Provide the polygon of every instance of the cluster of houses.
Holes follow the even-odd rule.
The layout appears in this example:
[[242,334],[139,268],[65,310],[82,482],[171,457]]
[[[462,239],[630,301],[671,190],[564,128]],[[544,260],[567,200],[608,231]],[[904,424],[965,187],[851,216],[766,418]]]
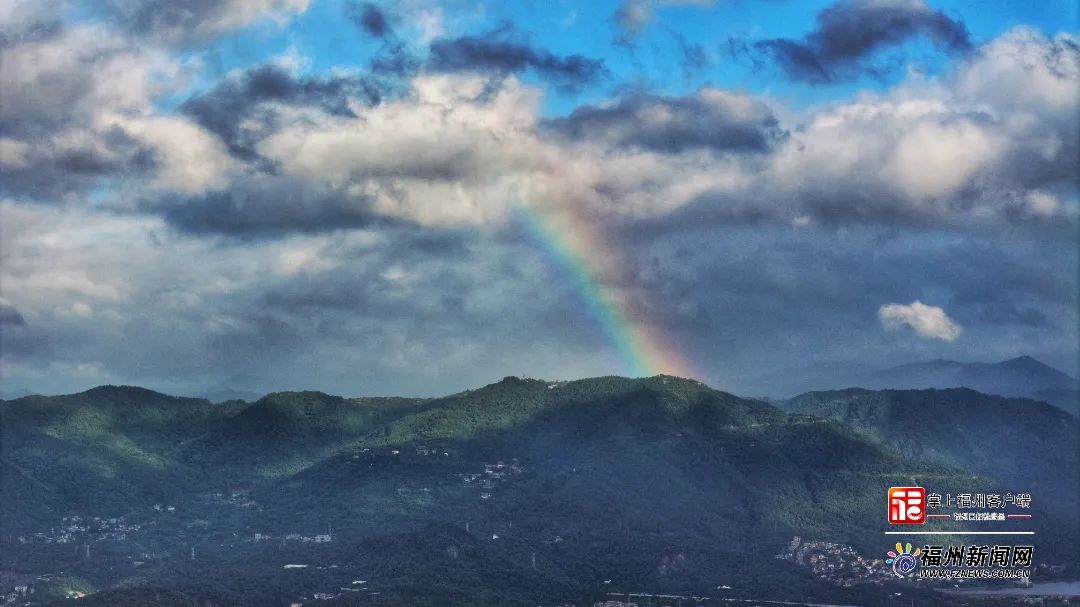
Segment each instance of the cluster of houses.
[[297,533],[291,533],[281,536],[275,536],[267,534],[258,533],[254,533],[251,540],[255,542],[273,541],[311,543],[329,543],[333,541],[332,535],[329,533],[308,536]]
[[804,540],[796,535],[785,549],[775,556],[779,559],[789,561],[808,568],[819,578],[842,586],[849,586],[862,583],[878,583],[894,579],[890,570],[886,567],[881,559],[867,559],[860,555],[852,546],[830,542]]
[[[352,586],[339,588],[343,592],[316,592],[312,595],[312,599],[321,601],[326,600],[331,600],[340,597],[346,592],[352,593],[367,592],[372,596],[377,596],[380,592],[369,592],[364,585],[367,584],[367,580],[356,580],[352,582]],[[305,597],[301,597],[300,601],[291,603],[290,607],[302,607],[304,603],[302,602],[308,599]]]
[[235,489],[227,493],[221,492],[203,494],[203,499],[212,503],[240,508],[250,508],[257,505],[255,501],[251,499],[247,490]]
[[421,445],[414,448],[416,455],[425,457],[436,456],[449,457],[450,453],[444,450],[433,449],[426,446]]
[[617,593],[608,593],[608,600],[595,603],[593,607],[648,607],[703,607],[711,602],[711,597],[701,596],[638,592],[629,592]]
[[0,595],[0,599],[3,599],[5,605],[9,605],[17,601],[34,593],[34,587],[26,584],[14,585],[11,591],[4,594]]
[[38,532],[28,536],[18,536],[17,541],[22,544],[40,543],[53,544],[66,544],[89,541],[126,540],[128,533],[139,531],[142,527],[140,524],[127,522],[124,517],[105,518],[95,517],[65,516],[58,527],[53,527],[47,532]]
[[479,496],[484,500],[491,499],[493,490],[496,486],[514,476],[524,472],[524,468],[515,457],[509,464],[501,461],[485,464],[482,472],[460,474],[459,477],[466,486],[475,486],[481,489]]
[[0,595],[0,607],[5,607],[30,604],[36,593],[35,583],[47,584],[54,578],[53,574],[43,574],[37,575],[20,573],[7,570],[0,570]]
[[[418,445],[413,448],[414,455],[421,457],[432,457],[434,456],[447,457],[451,456],[449,451],[437,449],[422,445]],[[370,448],[362,448],[351,457],[354,459],[365,459],[370,460],[381,454],[377,451]],[[399,456],[403,453],[402,449],[395,448],[380,452],[384,455],[388,454],[391,456]]]

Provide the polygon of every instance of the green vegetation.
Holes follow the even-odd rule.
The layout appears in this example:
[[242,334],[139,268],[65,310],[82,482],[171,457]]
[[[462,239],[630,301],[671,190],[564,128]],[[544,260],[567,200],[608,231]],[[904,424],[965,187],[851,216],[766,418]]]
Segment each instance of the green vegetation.
[[878,444],[903,455],[974,471],[999,482],[1003,491],[1032,493],[1034,520],[1052,524],[1046,532],[1080,538],[1076,506],[1080,498],[1080,422],[1065,412],[1042,402],[981,394],[970,389],[872,391],[860,389],[836,391],[808,393],[780,404],[787,410],[840,421]]
[[[1059,475],[1069,461],[1062,448],[1077,445],[1076,422],[1023,401],[996,399],[968,391],[886,392],[851,391],[805,395],[784,404],[793,414],[687,380],[662,376],[639,380],[611,377],[558,383],[514,378],[439,399],[347,399],[314,392],[273,393],[253,403],[179,399],[131,387],[102,387],[74,396],[25,398],[0,404],[1,570],[40,575],[62,572],[96,591],[80,605],[273,605],[324,592],[339,595],[327,605],[544,605],[598,601],[609,589],[709,593],[725,583],[733,597],[876,603],[890,596],[890,586],[837,587],[775,556],[794,536],[848,544],[872,558],[881,553],[885,489],[899,483],[974,490],[1009,485],[1049,501],[1048,488],[1071,489]],[[1049,509],[1040,525],[1058,530],[1039,542],[1039,554],[1076,571],[1074,519]],[[1020,465],[1002,468],[984,464],[987,445],[979,436],[991,436],[1000,452],[1028,451]],[[942,423],[906,422],[901,411],[940,416],[948,404],[962,411]],[[330,542],[314,541],[317,534],[333,534]]]

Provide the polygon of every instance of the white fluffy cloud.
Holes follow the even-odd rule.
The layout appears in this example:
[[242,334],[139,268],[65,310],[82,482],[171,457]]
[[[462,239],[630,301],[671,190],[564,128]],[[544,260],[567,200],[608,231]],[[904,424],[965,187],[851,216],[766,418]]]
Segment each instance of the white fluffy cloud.
[[1074,172],[1078,157],[1080,94],[1080,51],[1074,38],[1064,33],[1052,39],[1022,27],[1007,32],[959,63],[951,73],[930,81],[917,76],[882,94],[867,94],[811,112],[802,128],[793,129],[792,139],[776,154],[772,169],[760,185],[772,182],[782,185],[776,196],[804,203],[801,214],[821,221],[884,220],[964,229],[1009,225],[1020,219],[1075,221],[1075,211],[1039,199],[1029,205],[1028,191],[1060,187],[1075,190]]
[[[43,203],[84,202],[87,193],[107,180],[124,180],[121,189],[139,189],[145,185],[159,192],[196,193],[210,187],[224,185],[223,176],[234,165],[218,140],[184,116],[165,115],[154,105],[158,99],[184,85],[195,66],[162,49],[147,44],[103,23],[89,23],[59,26],[46,35],[16,36],[11,43],[0,46],[0,61],[4,66],[0,79],[4,92],[0,110],[0,126],[6,134],[0,141],[0,165],[6,170],[2,184],[6,190]],[[38,12],[12,10],[0,17],[15,31],[34,29],[44,16]]]
[[952,342],[960,335],[961,329],[945,312],[941,307],[927,305],[917,300],[907,305],[894,303],[881,306],[878,312],[879,319],[884,327],[889,330],[893,330],[906,326],[914,330],[917,335],[929,339],[937,339]]
[[153,187],[168,192],[195,194],[226,184],[225,177],[236,164],[228,154],[220,141],[187,119],[169,116],[150,116],[133,119],[117,117],[112,124],[153,152],[155,168],[151,183]]
[[[1080,52],[1069,36],[1049,38],[1021,28],[1008,32],[962,61],[949,74],[928,80],[915,76],[893,89],[815,108],[781,125],[774,115],[791,115],[750,96],[707,88],[687,97],[627,99],[584,109],[562,121],[543,121],[539,116],[540,90],[509,77],[495,82],[475,75],[418,75],[406,94],[370,107],[358,99],[349,115],[312,105],[258,102],[275,117],[264,125],[252,124],[255,150],[295,181],[336,193],[310,202],[423,225],[501,224],[508,209],[523,202],[597,217],[654,218],[685,210],[702,220],[726,223],[767,220],[798,225],[880,223],[966,230],[1013,229],[1018,223],[1066,228],[1077,220],[1074,205],[1062,204],[1060,192],[1075,190],[1080,76]],[[992,93],[1002,77],[1022,91],[1021,99]],[[257,200],[244,207],[258,213]]]
[[258,153],[280,164],[286,175],[336,188],[345,187],[358,204],[371,199],[374,213],[429,224],[486,223],[498,217],[499,210],[521,201],[521,180],[543,152],[534,131],[539,92],[510,80],[492,93],[482,77],[444,76],[420,76],[412,82],[411,94],[400,100],[387,102],[369,109],[358,109],[360,118],[323,115],[305,109],[283,113],[292,124],[262,141],[257,147]]
[[[188,114],[162,114],[154,101],[183,82],[192,67],[166,48],[136,44],[133,37],[100,24],[65,26],[57,36],[23,41],[3,48],[5,103],[0,105],[0,123],[9,127],[0,141],[0,161],[9,190],[32,194],[42,201],[72,201],[109,179],[123,181],[123,191],[170,198],[166,204],[143,205],[184,217],[183,198],[216,195],[235,212],[256,214],[260,224],[287,234],[292,217],[315,217],[304,230],[334,228],[336,214],[345,213],[354,225],[373,218],[429,225],[501,225],[511,207],[525,203],[596,217],[657,218],[684,211],[705,222],[769,221],[806,226],[879,223],[958,229],[1012,229],[1018,222],[1069,228],[1076,220],[1074,169],[1078,161],[1080,52],[1073,36],[1049,37],[1024,28],[1012,29],[964,59],[947,75],[927,80],[915,77],[883,93],[867,94],[796,114],[743,93],[706,88],[685,97],[611,101],[568,117],[560,128],[541,118],[541,90],[510,77],[494,81],[477,75],[422,73],[411,80],[404,95],[320,105],[318,86],[300,98],[238,100],[247,113],[237,124],[245,146],[279,169],[275,174],[228,154],[233,148]],[[236,0],[188,7],[208,32],[240,26],[267,15],[289,15],[306,9],[306,0]],[[285,178],[303,195],[287,202],[266,200]],[[153,1],[116,2],[114,9],[135,20]],[[273,226],[274,209],[284,209],[281,225]],[[236,203],[240,191],[261,192]],[[5,20],[31,19],[12,12]]]

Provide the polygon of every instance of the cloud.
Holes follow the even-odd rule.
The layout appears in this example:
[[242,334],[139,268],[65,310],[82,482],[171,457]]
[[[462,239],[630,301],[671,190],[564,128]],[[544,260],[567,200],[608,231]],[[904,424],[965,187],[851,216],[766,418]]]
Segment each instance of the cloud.
[[11,46],[19,43],[34,42],[55,37],[64,26],[61,16],[63,7],[63,0],[40,0],[36,2],[7,2],[0,6],[0,48]]
[[235,29],[242,28],[260,20],[280,22],[307,9],[309,0],[190,0],[180,3],[169,0],[102,0],[99,4],[109,19],[135,35],[151,38],[162,43],[184,43],[205,40]]
[[149,117],[117,120],[116,124],[119,129],[152,153],[154,170],[148,184],[150,188],[162,191],[195,194],[224,185],[227,181],[227,175],[236,166],[220,142],[207,132],[185,119],[169,116],[153,116]]
[[688,6],[704,8],[712,7],[716,0],[621,0],[610,20],[621,30],[616,40],[619,44],[628,45],[655,19],[655,9],[658,5],[663,6]]
[[15,326],[19,327],[27,324],[21,313],[6,299],[0,297],[0,325]]
[[653,9],[651,0],[622,0],[611,18],[621,31],[619,42],[628,43],[636,37],[653,18]]
[[333,116],[356,117],[357,108],[378,103],[381,98],[380,86],[372,79],[360,75],[340,74],[318,77],[297,77],[283,67],[273,64],[264,64],[230,76],[212,89],[189,99],[180,106],[181,111],[221,139],[232,154],[242,159],[253,160],[256,156],[254,148],[259,139],[272,133],[281,106],[311,107]]
[[899,44],[916,36],[926,37],[937,45],[950,51],[970,51],[971,43],[965,26],[942,12],[931,9],[923,0],[841,0],[817,14],[817,27],[800,40],[781,38],[758,41],[754,47],[770,54],[781,68],[794,78],[816,84],[829,83],[857,77],[866,66],[863,61],[880,49]]
[[[567,117],[543,120],[539,111],[542,90],[509,76],[495,80],[469,71],[413,75],[400,91],[389,92],[362,75],[345,73],[298,77],[273,64],[240,72],[182,106],[188,117],[220,138],[244,169],[229,169],[236,179],[211,193],[140,207],[162,209],[172,225],[196,232],[288,234],[291,220],[299,232],[394,221],[434,226],[496,226],[505,220],[507,209],[521,201],[553,210],[572,209],[589,216],[673,230],[704,224],[767,223],[829,229],[861,224],[897,226],[906,229],[1041,233],[1042,237],[1071,238],[1078,219],[1075,207],[1066,201],[1077,185],[1071,168],[1077,163],[1077,118],[1080,53],[1068,37],[1048,38],[1023,30],[1009,32],[959,62],[953,71],[934,80],[913,79],[881,93],[871,93],[799,113],[745,93],[707,87],[687,96],[662,96],[639,92],[575,109]],[[1023,104],[990,95],[983,78],[1008,78],[1028,98]],[[1011,68],[1005,58],[1021,53],[1028,68]],[[24,156],[17,146],[9,156],[17,163]]]
[[[251,134],[244,149],[250,160],[249,170],[237,173],[226,186],[200,195],[143,197],[138,206],[146,212],[161,213],[172,226],[189,233],[218,233],[242,237],[287,235],[294,232],[331,231],[373,224],[411,223],[445,227],[456,225],[491,225],[500,221],[503,211],[527,192],[535,173],[546,174],[544,157],[555,152],[538,140],[535,131],[537,92],[509,78],[493,87],[485,77],[447,74],[414,78],[407,93],[370,107],[350,103],[356,112],[340,112],[317,96],[287,104],[236,104],[245,112],[256,110],[248,117],[225,116]],[[233,136],[231,129],[216,129],[227,138]],[[229,102],[213,107],[229,109]]]
[[370,36],[377,38],[383,38],[393,33],[388,18],[379,7],[371,3],[353,3],[346,6],[346,15],[360,30]]
[[498,38],[495,33],[483,36],[465,36],[457,38],[437,40],[431,44],[428,65],[433,70],[447,72],[471,72],[507,74],[531,70],[564,88],[575,89],[594,83],[607,72],[602,61],[577,54],[561,56],[520,43]]
[[[1,374],[53,392],[58,382],[114,381],[187,387],[243,372],[272,377],[266,388],[311,386],[345,392],[443,392],[513,372],[568,378],[622,371],[600,333],[593,330],[576,296],[507,215],[522,203],[572,229],[595,229],[610,245],[590,251],[604,285],[706,366],[706,380],[825,355],[881,361],[1015,356],[1019,346],[1065,361],[1075,354],[1077,186],[1080,49],[1075,36],[1015,28],[955,59],[940,75],[909,75],[897,85],[803,108],[740,90],[706,87],[685,95],[628,89],[551,118],[543,96],[552,88],[604,82],[603,64],[541,50],[511,31],[438,40],[427,57],[414,56],[413,29],[378,7],[381,25],[363,3],[350,6],[361,30],[377,39],[370,70],[251,65],[219,78],[203,70],[199,48],[228,28],[263,22],[265,12],[234,19],[216,11],[260,6],[287,19],[301,3],[192,3],[192,34],[132,18],[66,22],[60,4],[19,3],[17,12],[0,6],[0,45],[5,93],[0,109],[0,267]],[[832,52],[831,77],[847,76],[895,41],[872,29],[873,43],[858,52]],[[874,340],[884,322],[939,333],[932,339]],[[952,318],[918,302],[889,309],[881,321],[865,311],[910,298],[950,302]],[[688,70],[701,64],[700,48],[684,44]],[[937,32],[921,16],[906,38]],[[195,85],[199,91],[176,109],[177,95]],[[830,16],[817,31],[839,33]],[[905,11],[934,13],[914,2]],[[950,325],[965,338],[947,341]],[[140,349],[122,342],[139,334]]]
[[[707,224],[769,223],[814,229],[873,223],[907,228],[1038,233],[1048,237],[1071,238],[1078,219],[1074,205],[1080,48],[1069,34],[1047,37],[1025,28],[1013,29],[959,60],[951,71],[934,78],[913,77],[890,89],[797,112],[748,93],[706,87],[683,97],[634,92],[578,108],[563,118],[543,120],[539,105],[544,91],[505,72],[545,66],[542,53],[524,45],[488,46],[490,35],[475,47],[493,54],[450,53],[443,68],[462,68],[383,77],[340,69],[304,75],[273,63],[232,73],[166,115],[154,105],[156,97],[176,90],[161,84],[184,71],[168,53],[143,49],[92,26],[79,26],[0,49],[17,67],[4,76],[19,84],[0,109],[0,123],[8,128],[0,139],[0,190],[41,202],[83,204],[88,192],[112,183],[101,203],[114,209],[161,213],[172,226],[187,232],[269,236],[399,222],[431,226],[499,226],[510,207],[523,201],[556,212],[570,210],[617,223],[641,223],[653,231]],[[1003,96],[994,84],[1003,82],[1018,94]]]
[[[450,392],[514,372],[561,378],[624,372],[581,306],[570,284],[544,263],[543,252],[510,226],[496,229],[422,227],[380,223],[334,230],[284,231],[271,238],[224,239],[169,230],[158,215],[125,216],[103,210],[4,204],[2,214],[0,282],[29,324],[14,331],[4,326],[2,360],[37,389],[62,390],[54,382],[78,382],[59,366],[95,361],[107,380],[197,388],[238,372],[258,375],[269,389],[312,387],[348,394]],[[614,245],[594,255],[619,253],[619,276],[605,280],[703,367],[703,377],[717,383],[774,366],[805,364],[806,360],[861,358],[872,364],[943,357],[965,359],[1007,358],[1021,348],[1031,352],[1071,353],[1076,337],[1075,245],[1071,242],[1031,241],[1004,247],[993,238],[851,225],[840,233],[775,225],[720,225],[703,222],[688,230],[644,234],[611,229]],[[880,321],[865,312],[919,291],[933,292],[936,301],[952,301],[954,322],[963,326],[963,340],[879,340]],[[140,334],[140,348],[122,347],[126,336]],[[71,303],[83,301],[93,314],[79,317]]]
[[35,24],[51,22],[46,14],[16,12],[4,16],[13,30],[36,32],[32,35],[14,37],[0,48],[0,61],[3,65],[4,102],[0,106],[0,164],[3,168],[0,191],[48,203],[69,203],[84,200],[85,194],[110,179],[123,182],[119,189],[133,186],[164,190],[194,191],[217,184],[230,165],[215,139],[182,117],[160,115],[154,105],[157,98],[180,87],[186,78],[186,67],[172,55],[99,23],[63,24],[42,28]]
[[961,328],[939,307],[926,305],[917,300],[907,305],[893,303],[881,306],[878,312],[879,319],[884,327],[889,330],[895,330],[905,325],[911,328],[921,337],[929,339],[937,339],[952,342],[961,334]]
[[[3,174],[0,185],[3,191],[51,202],[63,201],[99,183],[102,178],[113,174],[136,177],[150,173],[158,161],[154,147],[141,142],[123,127],[132,120],[151,114],[153,100],[181,78],[182,67],[165,53],[142,47],[100,25],[65,25],[38,30],[38,35],[16,38],[0,48],[0,62],[6,67],[3,71],[4,102],[0,105],[0,131],[3,135]],[[15,30],[35,27],[26,23],[12,25]],[[20,15],[35,24],[40,16]]]
[[[441,393],[450,385],[462,388],[491,380],[491,368],[524,368],[560,377],[578,374],[568,357],[582,359],[592,374],[601,373],[608,359],[603,341],[592,331],[566,325],[566,319],[580,316],[566,285],[553,282],[538,251],[504,234],[471,230],[432,230],[396,225],[304,234],[275,239],[225,241],[170,231],[157,216],[122,216],[101,210],[2,203],[1,275],[5,290],[32,322],[16,331],[4,326],[0,365],[5,382],[12,373],[49,392],[83,388],[87,380],[60,369],[94,360],[101,374],[92,381],[125,381],[186,390],[213,383],[221,377],[245,372],[262,378],[266,389],[309,387],[352,393],[395,393],[405,380],[411,393]],[[140,348],[124,347],[124,335],[140,334]],[[520,314],[533,320],[528,339],[521,331]],[[320,361],[314,370],[304,359]]]
[[[1080,48],[1070,36],[1045,37],[1022,28],[1010,31],[970,55],[950,73],[935,81],[911,80],[882,95],[867,95],[817,111],[792,133],[791,141],[776,152],[772,169],[773,183],[786,189],[797,187],[803,213],[817,221],[836,223],[869,220],[906,225],[949,226],[959,229],[1028,226],[1064,237],[1076,224],[1075,210],[1032,203],[1027,194],[1033,190],[1076,190],[1075,167],[1080,160],[1078,149],[1080,94]],[[1026,99],[1018,103],[999,91],[1004,81]],[[1054,221],[1039,212],[1055,208]]]
[[692,96],[674,98],[649,95],[637,95],[621,100],[615,105],[578,107],[566,118],[553,120],[548,123],[553,130],[574,139],[601,142],[614,146],[635,146],[667,153],[676,153],[695,148],[710,148],[718,151],[765,152],[786,137],[776,117],[767,105],[749,96],[705,87]]
[[190,234],[223,234],[242,239],[262,237],[281,237],[291,234],[353,229],[388,220],[374,212],[372,198],[365,193],[343,188],[335,188],[279,176],[263,176],[234,180],[228,187],[192,196],[169,196],[142,202],[143,210],[159,213],[173,227]]

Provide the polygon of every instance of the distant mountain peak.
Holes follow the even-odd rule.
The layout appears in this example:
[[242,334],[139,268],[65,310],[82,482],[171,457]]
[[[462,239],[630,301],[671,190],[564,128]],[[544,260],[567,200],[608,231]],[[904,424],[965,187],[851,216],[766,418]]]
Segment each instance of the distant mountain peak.
[[61,397],[79,402],[122,407],[145,407],[150,406],[183,407],[210,404],[206,399],[176,396],[141,387],[128,385],[101,385],[82,392]]
[[103,397],[113,397],[117,396],[136,397],[174,398],[172,396],[143,387],[128,385],[117,385],[107,384],[94,387],[75,395],[80,396]]
[[331,395],[321,391],[306,390],[308,391],[287,391],[273,392],[265,395],[256,401],[256,404],[293,405],[297,405],[314,402],[323,403],[335,403],[345,401],[343,397]]
[[1029,355],[1023,355],[1003,361],[997,364],[999,366],[1020,369],[1043,371],[1047,371],[1056,373],[1061,372],[1056,369],[1040,361]]

